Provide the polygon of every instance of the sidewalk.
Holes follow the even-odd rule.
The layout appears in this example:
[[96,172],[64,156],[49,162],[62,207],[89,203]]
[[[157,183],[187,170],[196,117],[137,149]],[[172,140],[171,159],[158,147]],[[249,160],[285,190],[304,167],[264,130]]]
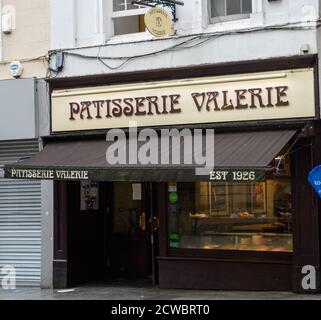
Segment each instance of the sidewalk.
[[189,300],[193,299],[202,300],[253,300],[262,299],[275,300],[279,299],[284,300],[321,300],[321,294],[314,295],[302,294],[297,294],[289,292],[257,292],[223,291],[191,290],[162,289],[143,283],[122,283],[114,282],[108,284],[90,285],[63,290],[44,289],[27,287],[23,287],[10,290],[6,290],[0,289],[0,300],[127,300],[131,299],[138,300]]

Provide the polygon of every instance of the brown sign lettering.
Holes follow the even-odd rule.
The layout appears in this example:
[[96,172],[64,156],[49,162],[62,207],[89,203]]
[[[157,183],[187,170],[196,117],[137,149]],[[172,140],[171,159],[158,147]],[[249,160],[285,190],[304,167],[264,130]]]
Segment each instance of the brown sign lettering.
[[[113,99],[73,102],[69,102],[70,112],[69,120],[84,119],[90,120],[94,118],[98,119],[128,116],[149,116],[153,115],[181,113],[182,109],[180,106],[180,94],[170,94],[172,95],[131,97],[122,99]],[[289,106],[289,102],[287,98],[288,86],[279,86],[277,87],[238,89],[231,92],[227,91],[197,92],[191,93],[191,97],[195,107],[199,112],[208,111],[221,111],[243,109],[248,109]],[[274,105],[272,101],[275,101]]]

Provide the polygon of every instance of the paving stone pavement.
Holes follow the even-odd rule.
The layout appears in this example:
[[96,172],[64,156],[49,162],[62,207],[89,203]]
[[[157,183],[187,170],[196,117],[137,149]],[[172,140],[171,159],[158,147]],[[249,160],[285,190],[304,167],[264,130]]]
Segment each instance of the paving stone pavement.
[[24,287],[8,290],[0,289],[0,300],[127,300],[131,299],[136,300],[189,300],[193,299],[202,300],[264,300],[321,300],[321,294],[297,294],[289,292],[260,292],[238,291],[190,290],[162,289],[153,286],[148,283],[126,281],[126,283],[114,281],[113,282],[100,284],[93,284],[72,288],[72,290],[65,290],[43,289],[32,287]]

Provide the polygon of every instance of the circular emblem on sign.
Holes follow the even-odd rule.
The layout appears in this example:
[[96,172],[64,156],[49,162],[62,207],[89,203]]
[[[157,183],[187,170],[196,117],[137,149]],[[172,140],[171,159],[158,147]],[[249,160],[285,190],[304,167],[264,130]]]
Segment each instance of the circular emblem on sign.
[[161,37],[166,36],[171,34],[172,28],[172,18],[170,14],[164,9],[160,7],[153,7],[155,8],[151,8],[145,15],[145,19],[144,17],[146,27],[151,34],[157,37]]

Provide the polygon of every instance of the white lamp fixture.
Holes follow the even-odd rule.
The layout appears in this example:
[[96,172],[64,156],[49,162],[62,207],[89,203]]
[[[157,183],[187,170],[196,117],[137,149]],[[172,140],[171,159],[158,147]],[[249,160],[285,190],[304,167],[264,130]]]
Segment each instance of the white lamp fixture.
[[11,13],[5,13],[7,14],[3,14],[1,18],[1,31],[5,34],[10,34],[12,32],[13,28],[13,17]]

